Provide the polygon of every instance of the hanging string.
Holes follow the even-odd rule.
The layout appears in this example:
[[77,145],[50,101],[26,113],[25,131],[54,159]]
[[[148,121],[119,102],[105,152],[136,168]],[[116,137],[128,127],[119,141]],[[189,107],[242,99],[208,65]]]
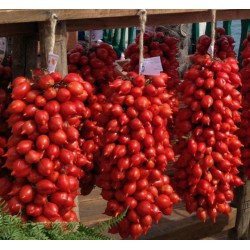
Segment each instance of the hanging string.
[[210,43],[211,51],[211,56],[213,60],[214,57],[214,47],[215,43],[216,29],[216,11],[217,10],[213,9],[211,11],[212,18],[211,27],[211,45]]
[[50,24],[50,39],[48,39],[48,43],[49,53],[53,53],[55,44],[55,34],[56,26],[58,18],[56,14],[54,13],[53,12],[50,16],[50,20],[49,18]]
[[143,52],[144,43],[143,39],[144,41],[145,26],[147,19],[147,11],[143,9],[141,10],[140,10],[138,14],[139,14],[140,24],[140,29],[139,46],[139,72],[140,76],[142,72],[143,60],[144,60],[143,58],[144,50]]

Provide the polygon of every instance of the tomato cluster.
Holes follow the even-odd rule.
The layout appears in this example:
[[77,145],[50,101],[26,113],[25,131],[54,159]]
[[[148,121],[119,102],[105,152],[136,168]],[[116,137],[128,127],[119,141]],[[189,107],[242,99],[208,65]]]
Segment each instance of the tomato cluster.
[[[7,140],[9,136],[9,130],[8,125],[6,121],[8,117],[8,113],[6,109],[10,100],[10,96],[8,92],[4,89],[1,88],[0,91],[0,165],[4,165],[3,164],[5,160],[3,156],[4,156],[6,150]],[[1,169],[0,171],[1,173]]]
[[12,78],[12,60],[11,56],[4,58],[3,62],[1,63],[0,64],[0,77],[1,87],[5,89],[6,89],[9,83],[11,82]]
[[115,233],[119,233],[122,238],[126,238],[130,236],[136,240],[142,233],[146,233],[151,226],[153,221],[158,222],[162,214],[170,215],[174,204],[179,201],[179,198],[171,186],[169,177],[164,173],[166,169],[168,162],[174,160],[174,153],[170,144],[168,131],[166,126],[172,115],[172,110],[170,106],[170,97],[165,89],[168,82],[168,75],[162,72],[160,76],[154,76],[147,79],[143,76],[133,73],[128,73],[128,79],[116,79],[108,85],[102,85],[102,93],[90,98],[95,100],[89,107],[91,111],[91,117],[96,123],[93,129],[93,134],[99,128],[104,128],[103,133],[100,137],[101,146],[97,152],[95,157],[97,169],[96,185],[102,189],[101,194],[104,199],[108,201],[105,213],[110,216],[116,216],[122,213],[128,206],[128,211],[126,217],[116,226],[112,228],[110,232]]
[[115,79],[114,64],[115,60],[117,59],[117,55],[114,49],[109,45],[105,43],[93,43],[88,51],[81,44],[77,44],[74,48],[69,51],[67,55],[68,63],[68,73],[77,73],[81,75],[83,79],[87,81],[92,84],[94,83],[97,84],[114,80]]
[[[234,50],[235,42],[234,38],[232,36],[228,35],[225,33],[225,29],[221,27],[217,27],[219,28],[216,28],[216,37],[214,51],[214,57],[219,58],[222,60],[227,58],[230,57],[236,58],[236,54]],[[202,55],[202,56],[207,54],[209,47],[211,43],[211,39],[208,35],[203,35],[199,37],[199,38],[196,45],[196,50],[195,54],[198,55]]]
[[[160,56],[161,61],[163,69],[163,72],[167,73],[170,78],[168,82],[167,88],[173,88],[178,82],[179,78],[179,74],[178,70],[179,64],[176,57],[179,51],[178,46],[178,41],[176,38],[165,35],[163,32],[146,32],[144,34],[143,45],[144,43],[143,52],[143,58],[148,58]],[[139,33],[135,39],[135,43],[130,44],[127,48],[125,52],[125,57],[131,60],[123,65],[123,70],[127,72],[133,71],[139,73],[139,38],[140,34]]]
[[[177,87],[180,83],[180,75],[178,70],[179,64],[177,57],[179,50],[178,45],[178,41],[176,38],[166,35],[162,32],[146,32],[144,34],[143,45],[144,43],[143,52],[143,58],[149,58],[153,57],[160,56],[164,74],[165,72],[169,77],[169,79],[166,87],[168,91],[167,92],[170,97],[170,105],[173,112],[173,118],[178,111],[179,106],[179,102],[177,96]],[[127,48],[125,52],[125,57],[131,60],[123,64],[123,70],[126,72],[134,71],[132,72],[139,72],[139,38],[140,34],[138,34],[136,38],[134,43],[130,44]],[[171,136],[174,129],[172,121],[168,121],[167,125]]]
[[[160,56],[164,72],[156,76],[148,76],[138,75],[139,53],[139,33],[134,43],[128,46],[125,56],[131,60],[122,66],[127,73],[126,77],[117,77],[114,71],[114,65],[117,55],[110,45],[103,43],[94,43],[88,51],[80,43],[68,52],[68,74],[64,78],[57,72],[49,74],[39,69],[33,71],[33,78],[17,77],[11,84],[11,95],[0,88],[0,197],[7,201],[9,211],[13,214],[17,214],[21,211],[24,220],[29,219],[38,222],[63,221],[77,221],[77,216],[73,210],[75,205],[74,200],[78,194],[88,195],[96,185],[101,189],[101,195],[107,202],[104,213],[115,218],[128,208],[125,218],[110,229],[110,233],[118,233],[124,239],[129,237],[135,239],[148,232],[153,222],[158,222],[162,216],[171,214],[175,203],[182,197],[188,212],[195,212],[200,220],[205,221],[208,216],[215,222],[218,213],[229,214],[234,188],[244,184],[238,175],[240,165],[244,164],[246,175],[250,178],[249,158],[250,154],[249,123],[249,80],[250,34],[244,42],[245,48],[242,53],[244,60],[240,78],[238,65],[235,57],[233,37],[226,35],[224,29],[218,27],[215,48],[215,61],[206,53],[212,40],[206,35],[199,37],[196,53],[191,57],[193,64],[185,73],[183,82],[180,84],[177,59],[178,47],[177,40],[160,32],[144,34],[144,58]],[[174,162],[175,171],[173,181],[166,173],[168,162]],[[10,68],[4,69],[0,64],[0,76],[10,76]],[[172,136],[176,136],[176,142],[172,149]],[[241,102],[244,109],[240,114]]]
[[10,190],[5,194],[9,210],[12,214],[16,214],[22,211],[22,218],[41,222],[58,221],[77,221],[77,216],[72,209],[75,207],[74,199],[78,195],[79,179],[85,174],[83,168],[87,163],[87,158],[82,152],[82,145],[79,140],[80,135],[79,131],[83,120],[88,118],[89,113],[83,102],[88,98],[88,87],[90,84],[84,81],[77,74],[68,74],[63,79],[60,73],[56,73],[46,74],[39,70],[33,71],[33,79],[29,80],[24,77],[18,77],[12,81],[12,90],[11,94],[12,100],[8,106],[7,111],[9,114],[8,125],[11,129],[11,135],[8,139],[7,144],[8,149],[6,154],[7,158],[3,167],[8,169],[10,173],[9,179],[12,183]]
[[1,88],[0,91],[0,196],[2,199],[6,199],[7,195],[11,188],[12,184],[12,183],[9,177],[10,175],[10,171],[6,169],[1,168],[4,164],[6,160],[5,154],[7,149],[7,141],[9,137],[10,133],[10,128],[9,130],[7,122],[8,116],[8,112],[6,112],[6,109],[10,100],[10,97],[9,92],[4,89]]
[[237,88],[241,85],[241,81],[238,71],[239,70],[236,59],[232,58],[228,58],[224,61],[212,61],[210,57],[204,56],[202,63],[193,65],[185,74],[180,90],[182,94],[182,102],[187,106],[179,110],[176,119],[176,129],[178,133],[179,141],[175,148],[179,158],[173,165],[176,167],[175,180],[176,189],[183,199],[186,204],[187,211],[191,213],[196,211],[197,215],[202,221],[206,220],[207,214],[215,222],[218,213],[230,214],[230,206],[228,201],[232,201],[234,196],[233,189],[243,184],[242,180],[237,175],[239,172],[238,167],[242,164],[241,159],[241,149],[242,145],[238,138],[235,134],[238,129],[237,124],[241,121],[241,116],[239,111],[241,107],[241,95]]
[[243,59],[242,62],[242,66],[243,66],[240,72],[242,81],[242,86],[241,90],[242,98],[242,113],[241,115],[242,119],[240,129],[238,132],[238,134],[244,146],[242,150],[242,160],[245,172],[246,177],[250,180],[250,166],[249,168],[250,159],[249,161],[250,155],[250,132],[249,128],[250,122],[249,124],[250,112],[250,98],[249,100],[250,94],[250,63],[249,59],[250,53],[250,35],[248,35],[246,39],[243,41],[244,49],[241,53]]

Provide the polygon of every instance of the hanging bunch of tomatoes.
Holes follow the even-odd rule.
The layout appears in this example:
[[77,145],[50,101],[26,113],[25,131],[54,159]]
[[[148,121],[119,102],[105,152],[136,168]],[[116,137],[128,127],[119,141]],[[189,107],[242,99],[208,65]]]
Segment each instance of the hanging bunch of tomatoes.
[[11,129],[11,136],[8,138],[7,145],[6,161],[3,167],[8,169],[10,172],[12,184],[11,188],[7,194],[7,202],[9,210],[12,214],[16,214],[22,211],[23,218],[41,222],[54,221],[76,221],[77,217],[74,211],[72,210],[75,206],[74,199],[78,194],[79,182],[79,178],[84,175],[84,166],[87,162],[87,158],[82,152],[82,145],[79,140],[79,130],[83,120],[89,118],[84,103],[88,96],[88,92],[85,87],[89,85],[76,74],[68,74],[63,79],[60,73],[45,74],[40,71],[33,71],[34,75],[34,79],[30,80],[23,77],[17,77],[12,83],[12,90],[11,94],[12,100],[8,106],[7,111],[9,114],[8,125]]
[[0,77],[1,87],[5,89],[6,89],[8,85],[12,79],[12,57],[10,56],[6,56],[3,61],[3,62],[0,63]]
[[[2,166],[3,165],[5,160],[3,156],[4,155],[6,150],[7,140],[9,136],[9,130],[8,125],[6,120],[8,119],[8,114],[6,109],[10,100],[9,92],[5,89],[2,89],[1,87],[0,92],[0,166]],[[1,168],[0,171],[1,173]]]
[[[160,56],[161,61],[163,69],[163,72],[167,73],[170,78],[168,84],[167,88],[172,88],[178,83],[179,75],[178,69],[179,65],[176,57],[179,51],[178,46],[178,41],[176,38],[165,35],[163,32],[148,32],[144,33],[143,46],[144,44],[143,51],[143,58],[148,58]],[[123,70],[126,72],[130,72],[132,71],[138,73],[139,71],[139,40],[140,34],[138,34],[136,38],[134,43],[130,44],[127,48],[125,52],[125,57],[131,60],[123,65]]]
[[[78,221],[77,214],[72,210],[75,206],[74,200],[78,194],[88,195],[96,185],[101,189],[101,195],[107,203],[104,213],[109,216],[116,217],[127,209],[127,214],[118,224],[110,229],[110,233],[117,233],[124,239],[129,237],[136,239],[148,232],[154,222],[158,223],[162,215],[171,215],[174,205],[182,198],[189,213],[196,212],[198,218],[204,222],[208,216],[215,222],[219,213],[229,215],[234,189],[244,183],[238,175],[240,165],[245,165],[246,174],[250,179],[249,158],[250,154],[249,125],[249,111],[250,103],[248,99],[250,36],[244,41],[242,80],[242,88],[238,65],[235,57],[233,37],[225,35],[224,29],[218,27],[215,48],[215,61],[207,53],[212,38],[204,35],[199,38],[196,53],[191,57],[193,64],[185,73],[183,81],[180,85],[177,56],[179,41],[160,32],[144,34],[144,58],[160,56],[163,72],[156,76],[148,76],[138,75],[139,55],[139,34],[134,43],[128,46],[125,56],[131,60],[122,66],[127,73],[125,78],[117,77],[114,71],[114,62],[118,57],[110,45],[103,43],[94,43],[88,51],[80,43],[68,52],[68,69],[70,73],[63,78],[58,72],[49,74],[39,70],[34,70],[32,79],[17,77],[11,84],[11,102],[6,91],[0,90],[0,196],[7,201],[9,211],[13,214],[18,214],[21,210],[23,219],[39,222],[62,221]],[[165,173],[169,163],[174,162],[175,171],[173,180]],[[8,75],[8,71],[0,67],[0,75]],[[176,144],[172,147],[171,143],[173,135],[177,136]],[[183,105],[179,110],[179,100]]]
[[101,147],[95,156],[97,169],[96,185],[102,189],[101,194],[104,199],[108,201],[105,212],[108,216],[117,216],[128,208],[127,216],[116,227],[112,228],[110,232],[115,233],[119,233],[122,238],[126,238],[130,236],[136,240],[142,233],[146,233],[149,229],[154,221],[158,222],[162,214],[170,215],[173,209],[173,205],[179,201],[179,197],[173,190],[168,176],[164,173],[166,169],[168,162],[174,160],[174,153],[170,144],[167,124],[172,115],[172,110],[170,106],[170,97],[166,89],[168,82],[168,74],[162,73],[158,76],[154,76],[147,79],[143,76],[133,73],[128,73],[128,79],[116,79],[108,85],[103,86],[103,93],[93,97],[95,101],[90,103],[91,117],[96,123],[93,127],[93,132],[98,130],[101,127],[103,131],[100,137]]
[[238,132],[238,134],[244,146],[242,150],[242,160],[244,168],[244,171],[247,178],[250,179],[250,169],[249,165],[250,161],[249,162],[250,154],[250,132],[249,127],[250,109],[250,98],[249,100],[250,94],[250,60],[249,62],[250,54],[250,35],[248,35],[246,39],[243,42],[244,49],[241,53],[243,59],[242,62],[242,67],[243,67],[240,72],[242,81],[241,93],[242,95],[242,113],[241,115],[242,119],[240,129]]
[[80,74],[83,79],[91,83],[99,84],[99,83],[111,81],[115,79],[114,64],[115,60],[117,60],[117,55],[115,51],[109,44],[103,43],[92,43],[90,48],[88,50],[80,44],[78,44],[72,49],[67,53],[68,69],[68,73],[76,73]]
[[6,109],[10,100],[9,92],[5,89],[0,88],[0,93],[0,198],[4,199],[4,201],[7,197],[8,192],[9,193],[11,189],[12,183],[9,177],[10,177],[10,171],[6,169],[2,168],[6,160],[5,154],[7,149],[7,141],[10,135],[10,130],[8,127],[7,121],[8,117],[8,113]]
[[6,169],[2,168],[6,160],[5,154],[7,149],[7,141],[10,135],[10,128],[8,128],[7,120],[9,115],[7,111],[7,108],[10,101],[10,94],[8,88],[8,86],[11,80],[12,76],[12,68],[11,70],[12,62],[12,57],[10,56],[5,56],[3,60],[0,64],[0,85],[1,83],[0,92],[0,199],[6,199],[7,195],[11,188],[12,184],[11,180],[10,179],[10,171]]
[[242,180],[236,175],[239,173],[238,167],[242,165],[241,158],[241,150],[242,144],[236,135],[237,127],[241,119],[240,111],[241,105],[241,93],[237,90],[241,84],[241,80],[238,73],[239,69],[235,58],[228,58],[223,61],[217,60],[213,61],[208,55],[199,56],[199,63],[195,60],[196,63],[185,73],[183,82],[180,89],[182,94],[182,102],[187,106],[179,110],[176,119],[176,129],[179,139],[179,144],[176,145],[176,153],[179,157],[175,164],[176,171],[174,179],[177,191],[183,198],[187,209],[190,213],[195,212],[202,221],[205,221],[208,215],[215,222],[216,218],[219,213],[230,214],[230,206],[229,202],[233,200],[233,189],[243,184]]
[[[219,58],[222,60],[227,58],[230,57],[236,58],[236,54],[234,50],[235,45],[235,41],[233,37],[225,33],[225,29],[221,27],[217,27],[219,28],[216,28],[216,35],[214,51],[214,56],[215,58]],[[211,39],[208,35],[203,35],[199,37],[199,38],[196,45],[196,50],[195,55],[199,55],[201,55],[201,59],[203,55],[206,55],[208,50],[211,43]],[[195,60],[199,60],[199,57],[197,56]]]
[[89,108],[87,110],[89,118],[82,123],[82,127],[80,133],[82,144],[82,149],[86,156],[87,162],[85,166],[84,165],[85,174],[80,180],[81,195],[88,195],[92,191],[95,186],[96,178],[96,172],[97,172],[95,163],[95,159],[98,153],[103,146],[102,142],[100,138],[104,135],[104,123],[99,123],[95,115],[100,112],[101,108],[101,104],[99,104],[104,102],[106,97],[102,94],[94,93],[92,90],[92,86],[89,82],[88,90],[89,96],[85,105]]
[[[179,107],[179,103],[177,95],[177,87],[180,83],[180,75],[178,70],[179,64],[177,57],[179,50],[178,45],[178,41],[176,38],[166,35],[162,32],[146,32],[144,34],[143,45],[143,58],[148,58],[155,57],[159,56],[162,64],[163,72],[167,74],[169,77],[168,83],[166,87],[167,91],[170,97],[170,105],[172,109],[173,113],[173,118],[178,111]],[[139,38],[140,34],[138,34],[136,38],[134,43],[130,44],[127,48],[125,52],[125,57],[131,60],[123,64],[123,69],[126,73],[132,71],[138,73],[139,71]],[[172,136],[174,128],[173,121],[169,120],[167,125],[170,132],[170,136]]]

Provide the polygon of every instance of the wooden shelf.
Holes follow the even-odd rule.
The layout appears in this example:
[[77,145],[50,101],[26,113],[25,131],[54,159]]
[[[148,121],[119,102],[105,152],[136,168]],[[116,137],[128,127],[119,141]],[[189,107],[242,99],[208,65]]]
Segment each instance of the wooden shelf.
[[[158,13],[150,12],[148,11],[146,24],[150,26],[165,25],[165,24],[172,25],[187,23],[206,22],[211,21],[211,10],[198,10],[176,11],[175,13],[173,9],[171,13],[169,10],[165,10],[165,12]],[[127,16],[121,16],[105,18],[96,18],[94,15],[92,19],[76,20],[67,20],[67,29],[70,31],[84,30],[93,29],[93,21],[94,23],[95,29],[100,29],[117,28],[128,27],[139,26],[138,14]],[[250,15],[250,10],[217,10],[217,21],[221,21],[243,19],[248,19]]]
[[[46,9],[42,10],[0,10],[0,32],[1,36],[8,36],[24,34],[32,34],[38,32],[38,23],[48,21],[51,13],[55,13],[58,17],[58,21],[65,21],[67,26],[67,31],[74,31],[94,29],[100,29],[117,28],[139,26],[138,9],[124,9],[114,10],[116,9],[108,10],[106,9],[102,10],[98,9],[70,10],[49,10]],[[184,23],[206,22],[211,20],[211,11],[207,9],[191,9],[185,10],[177,9],[179,10],[163,9],[149,9],[147,12],[147,25],[179,24]],[[221,9],[217,11],[217,20],[219,21],[243,19],[248,19],[250,15],[250,10],[246,9],[235,10]]]
[[[185,209],[184,203],[178,203],[174,208],[174,210],[171,216],[163,216],[158,224],[154,224],[147,234],[140,237],[139,240],[196,240],[211,236],[218,233],[227,231],[235,226],[236,214],[236,209],[233,207],[229,217],[225,215],[219,215],[215,224],[209,218],[204,224],[197,218],[195,214],[190,215]],[[102,221],[110,219],[110,217],[103,214],[106,206],[106,201],[101,198],[99,188],[95,188],[90,195],[86,196],[79,196],[79,200],[80,218],[81,222],[89,226],[94,225]],[[108,235],[111,237],[116,239],[120,239],[119,235]]]
[[174,210],[171,216],[165,216],[161,219],[157,225],[154,224],[150,230],[147,235],[141,237],[140,239],[144,240],[148,239],[153,240],[199,240],[204,238],[218,233],[227,231],[235,226],[236,214],[237,209],[233,208],[228,218],[226,215],[220,214],[217,218],[216,223],[213,223],[211,219],[207,219],[206,223],[203,223],[197,218],[195,214],[190,215],[185,209],[184,203],[180,203],[175,206]]
[[[134,16],[138,16],[138,9],[99,9],[65,10],[57,10],[59,9],[51,10],[46,9],[42,10],[0,10],[0,24],[9,23],[37,22],[47,21],[52,13],[56,14],[59,20],[63,21],[64,20],[84,19],[103,18],[111,18],[124,16],[129,17]],[[193,9],[185,10],[177,9],[179,10],[163,9],[155,9],[153,10],[147,10],[147,15],[155,15],[170,14],[191,13],[209,11],[206,9]]]

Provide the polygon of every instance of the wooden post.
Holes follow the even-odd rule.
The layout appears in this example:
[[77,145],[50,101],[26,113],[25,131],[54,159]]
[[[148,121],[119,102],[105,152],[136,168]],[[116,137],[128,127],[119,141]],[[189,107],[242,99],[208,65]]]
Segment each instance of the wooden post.
[[237,208],[237,212],[236,221],[235,227],[231,230],[229,232],[229,238],[233,240],[241,240],[248,239],[249,228],[250,222],[250,181],[247,181],[245,177],[243,180],[244,180],[245,184],[242,186],[236,189],[235,194],[235,199],[234,203]]
[[70,51],[68,50],[73,49],[78,42],[78,32],[68,32],[67,35],[67,51]]
[[[58,22],[56,26],[55,37],[54,54],[55,54],[59,55],[59,59],[56,67],[56,71],[60,72],[64,77],[68,72],[67,67],[67,37],[66,22],[62,21],[63,22]],[[50,52],[48,47],[47,45],[50,38],[51,40],[51,34],[50,23],[48,22],[44,22],[39,24],[40,45],[41,63],[41,67],[43,68],[47,68],[48,53]]]
[[22,76],[31,77],[31,70],[37,68],[37,61],[38,55],[37,57],[38,43],[38,37],[36,36],[14,36],[12,41],[12,49],[13,59],[12,64],[13,78],[17,77],[18,76]]

